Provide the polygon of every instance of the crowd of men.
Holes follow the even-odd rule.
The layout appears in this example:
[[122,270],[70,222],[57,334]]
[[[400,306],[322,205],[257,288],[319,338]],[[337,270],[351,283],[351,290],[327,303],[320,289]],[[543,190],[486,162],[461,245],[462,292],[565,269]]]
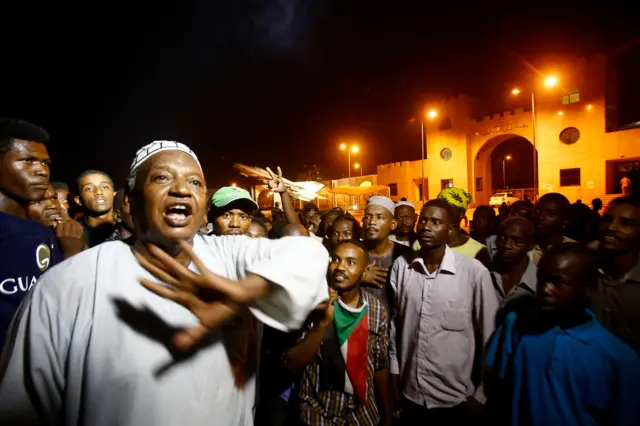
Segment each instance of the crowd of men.
[[49,181],[51,169],[45,130],[23,120],[0,118],[0,292],[0,425],[210,425],[431,425],[483,423],[497,425],[636,425],[640,416],[640,394],[634,390],[640,379],[640,203],[632,192],[611,202],[605,211],[573,205],[560,193],[545,193],[535,204],[521,200],[498,214],[487,205],[475,208],[469,234],[460,226],[473,197],[461,188],[447,188],[417,211],[412,203],[375,195],[368,199],[362,222],[338,208],[321,213],[312,203],[297,211],[278,170],[267,183],[271,190],[281,194],[282,206],[265,215],[246,190],[230,186],[208,194],[200,161],[191,149],[176,141],[154,141],[136,152],[124,189],[117,191],[109,174],[89,169],[71,186]]

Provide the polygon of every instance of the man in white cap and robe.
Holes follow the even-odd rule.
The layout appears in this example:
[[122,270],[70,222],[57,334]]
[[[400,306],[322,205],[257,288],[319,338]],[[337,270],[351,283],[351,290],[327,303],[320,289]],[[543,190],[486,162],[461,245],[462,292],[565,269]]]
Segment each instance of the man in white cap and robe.
[[206,189],[202,169],[195,154],[185,145],[170,141],[156,141],[138,151],[129,176],[129,199],[135,227],[135,240],[132,247],[119,241],[107,242],[84,252],[55,267],[42,276],[17,315],[5,345],[0,372],[0,425],[172,426],[253,426],[252,410],[255,402],[255,362],[258,348],[253,318],[282,331],[299,328],[315,305],[329,297],[325,278],[329,256],[321,244],[309,238],[293,237],[275,241],[237,236],[202,236],[197,233],[204,220]]
[[398,243],[393,242],[390,238],[391,233],[396,229],[397,222],[394,216],[395,210],[395,204],[390,198],[382,196],[373,196],[368,199],[363,218],[363,225],[365,233],[364,243],[368,250],[369,258],[369,266],[363,278],[363,289],[378,298],[389,312],[389,302],[391,294],[388,277],[390,269],[396,259],[403,254],[412,252],[410,248]]

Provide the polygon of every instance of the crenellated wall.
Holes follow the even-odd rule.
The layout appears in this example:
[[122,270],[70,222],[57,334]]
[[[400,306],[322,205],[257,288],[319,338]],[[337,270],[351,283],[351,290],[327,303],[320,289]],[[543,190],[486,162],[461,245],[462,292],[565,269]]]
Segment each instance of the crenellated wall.
[[[535,88],[536,129],[535,146],[538,153],[538,193],[561,192],[572,201],[579,199],[588,200],[618,190],[620,161],[640,160],[640,129],[607,133],[605,124],[607,107],[605,100],[606,71],[609,64],[605,55],[596,55],[588,60],[581,58],[557,66],[561,82],[560,87],[549,89]],[[492,191],[490,156],[496,147],[510,138],[521,137],[534,142],[531,106],[478,117],[480,103],[465,95],[457,95],[427,105],[427,110],[434,108],[439,113],[437,118],[425,121],[427,157],[424,161],[424,174],[428,182],[428,196],[433,197],[441,190],[441,179],[452,179],[454,186],[466,189],[473,195],[475,204],[487,203]],[[422,173],[422,161],[378,165],[378,182],[382,185],[394,183],[398,185],[397,201],[404,196],[415,202],[419,200],[418,186]],[[580,168],[580,185],[560,186],[560,170]],[[571,145],[560,141],[561,131],[571,127],[577,128],[581,134],[579,140]],[[581,94],[579,102],[567,105],[561,104],[561,96],[577,91]],[[526,104],[532,92],[522,91],[520,100]],[[441,129],[444,118],[450,119],[451,128]],[[446,159],[440,155],[446,147],[450,150],[450,158]],[[476,178],[482,178],[482,190],[475,188]],[[640,186],[640,169],[637,180],[636,186]]]

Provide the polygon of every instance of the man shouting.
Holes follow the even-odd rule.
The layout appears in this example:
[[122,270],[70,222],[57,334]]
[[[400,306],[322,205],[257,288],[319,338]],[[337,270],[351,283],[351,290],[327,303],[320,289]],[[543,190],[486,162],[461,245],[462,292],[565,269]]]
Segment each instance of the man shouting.
[[276,241],[238,236],[198,236],[205,215],[206,189],[202,169],[195,154],[183,144],[159,140],[139,150],[131,167],[129,179],[131,209],[135,227],[133,247],[119,241],[104,243],[74,257],[45,274],[28,299],[14,325],[16,338],[5,348],[8,365],[0,378],[0,424],[39,424],[109,426],[169,425],[199,425],[248,426],[253,424],[256,346],[254,318],[283,331],[300,327],[312,309],[327,297],[326,279],[328,254],[321,244],[309,238],[291,237]]

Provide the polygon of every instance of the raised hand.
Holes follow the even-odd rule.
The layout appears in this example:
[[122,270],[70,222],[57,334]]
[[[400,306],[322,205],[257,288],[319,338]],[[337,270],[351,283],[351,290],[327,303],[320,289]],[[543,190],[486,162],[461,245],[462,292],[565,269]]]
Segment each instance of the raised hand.
[[83,228],[80,223],[72,219],[67,218],[59,220],[54,223],[54,227],[57,239],[59,240],[61,250],[65,258],[68,258],[83,251],[86,247]]
[[388,273],[388,269],[380,267],[375,265],[375,262],[374,262],[367,266],[365,272],[362,282],[366,284],[374,286],[378,288],[382,288],[386,285]]
[[329,294],[330,298],[327,306],[324,312],[324,316],[321,322],[321,326],[326,326],[330,325],[333,321],[335,308],[333,303],[340,298],[338,294],[333,288],[329,288]]
[[[211,330],[216,328],[237,314],[240,309],[256,299],[266,294],[269,289],[269,283],[261,277],[252,274],[240,282],[236,282],[212,273],[195,254],[190,246],[185,241],[179,241],[179,246],[188,256],[198,269],[199,273],[192,271],[155,245],[150,244],[146,249],[135,249],[134,253],[140,265],[155,277],[169,286],[160,285],[143,278],[139,282],[146,288],[162,297],[169,299],[189,309],[201,321],[198,326],[185,329],[179,332],[174,336],[173,343],[178,349],[187,350],[194,348]],[[147,256],[143,255],[140,250],[146,251]]]
[[278,173],[276,174],[267,166],[266,170],[269,174],[271,178],[266,182],[270,190],[277,193],[282,193],[286,192],[286,187],[282,176],[282,172],[280,167],[278,165],[277,170]]

